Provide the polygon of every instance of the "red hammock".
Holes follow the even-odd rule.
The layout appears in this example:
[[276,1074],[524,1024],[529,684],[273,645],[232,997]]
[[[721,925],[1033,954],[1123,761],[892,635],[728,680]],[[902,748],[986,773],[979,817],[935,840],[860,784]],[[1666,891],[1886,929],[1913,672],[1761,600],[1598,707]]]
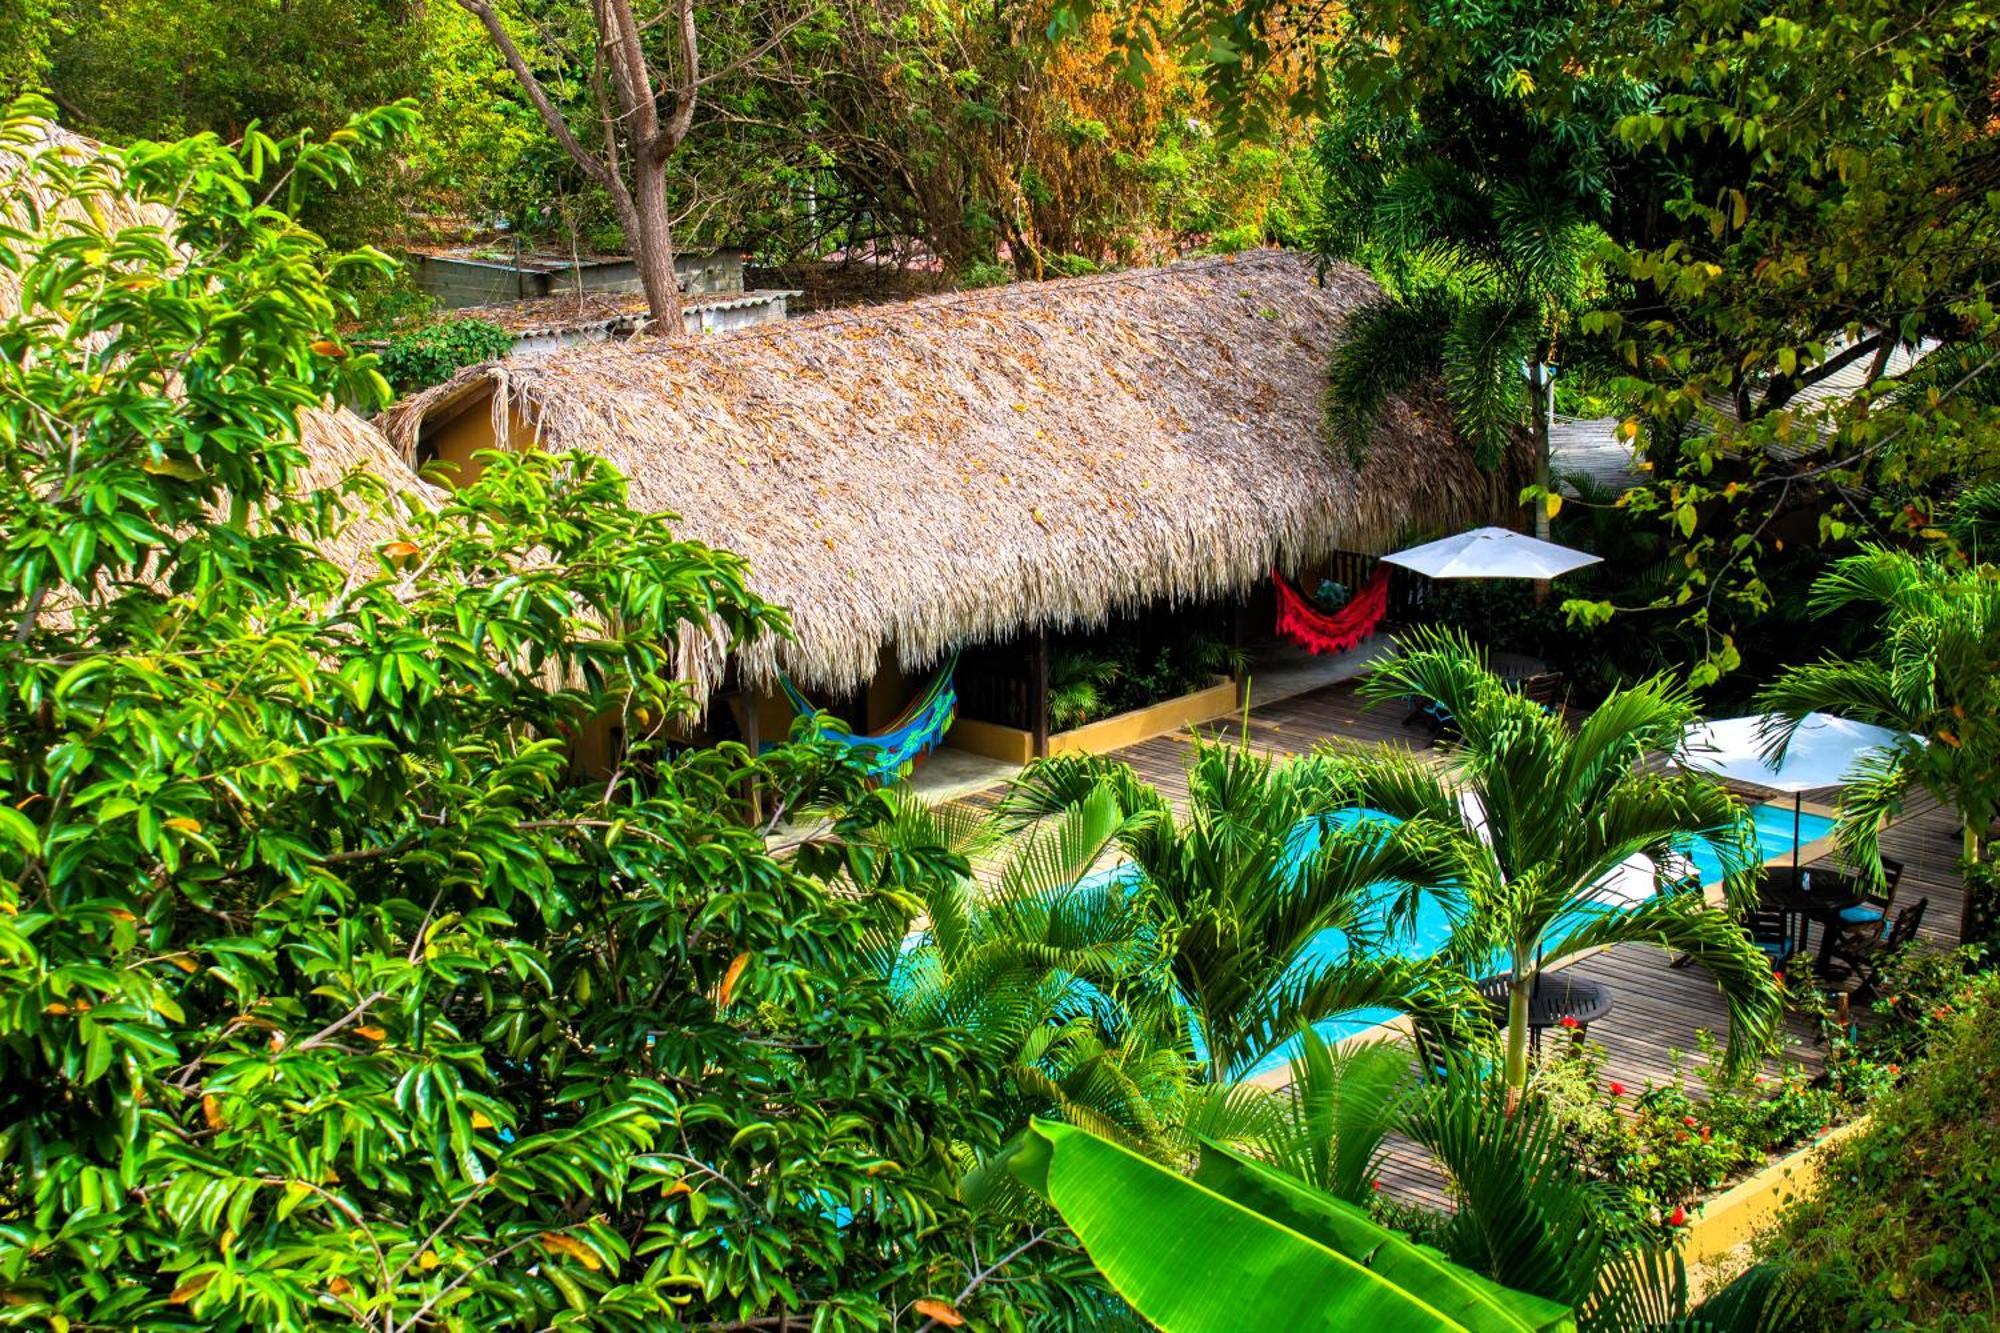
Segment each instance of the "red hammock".
[[1352,648],[1373,635],[1388,610],[1389,567],[1380,565],[1344,607],[1331,614],[1320,610],[1273,570],[1272,576],[1277,596],[1277,632],[1313,654],[1340,653]]

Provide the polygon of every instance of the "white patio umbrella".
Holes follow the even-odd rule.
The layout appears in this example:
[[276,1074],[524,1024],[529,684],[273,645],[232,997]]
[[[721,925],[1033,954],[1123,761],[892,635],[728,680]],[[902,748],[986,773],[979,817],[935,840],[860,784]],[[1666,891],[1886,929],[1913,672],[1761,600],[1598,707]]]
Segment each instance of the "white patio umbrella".
[[1773,713],[1694,723],[1684,732],[1681,765],[1747,785],[1794,795],[1795,817],[1793,860],[1797,868],[1803,791],[1846,785],[1863,759],[1886,751],[1903,738],[1896,731],[1817,712],[1802,719],[1781,759],[1773,763],[1773,753],[1785,719]]
[[1547,580],[1600,561],[1600,557],[1500,527],[1482,527],[1384,556],[1383,560],[1434,578],[1514,578]]

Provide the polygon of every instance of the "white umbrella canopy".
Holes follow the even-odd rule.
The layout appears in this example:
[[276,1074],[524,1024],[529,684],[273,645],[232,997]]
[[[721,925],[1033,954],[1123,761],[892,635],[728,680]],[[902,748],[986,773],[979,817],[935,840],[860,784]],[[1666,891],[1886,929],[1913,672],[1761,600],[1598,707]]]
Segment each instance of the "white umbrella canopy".
[[1769,790],[1792,793],[1844,785],[1865,758],[1890,750],[1903,738],[1899,732],[1822,713],[1810,713],[1800,722],[1780,762],[1773,763],[1770,756],[1785,719],[1772,713],[1694,723],[1684,733],[1682,766]]
[[1600,561],[1600,557],[1500,527],[1482,527],[1385,556],[1383,560],[1434,578],[1514,578],[1547,580]]
[[1888,729],[1816,712],[1802,718],[1781,758],[1773,754],[1785,720],[1775,713],[1692,723],[1684,733],[1680,765],[1747,785],[1794,794],[1793,868],[1798,868],[1802,797],[1804,791],[1844,785],[1853,777],[1859,763],[1894,747],[1904,735]]

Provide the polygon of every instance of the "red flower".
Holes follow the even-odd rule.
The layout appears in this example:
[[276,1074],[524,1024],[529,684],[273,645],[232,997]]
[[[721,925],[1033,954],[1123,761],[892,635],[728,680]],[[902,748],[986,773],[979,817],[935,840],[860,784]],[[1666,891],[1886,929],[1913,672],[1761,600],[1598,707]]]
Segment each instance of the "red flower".
[[1560,1025],[1567,1029],[1577,1029],[1580,1025],[1579,1020],[1570,1015],[1564,1015],[1559,1021]]
[[1687,1221],[1687,1215],[1684,1206],[1677,1204],[1668,1217],[1668,1224],[1673,1227],[1680,1227],[1685,1225]]
[[1949,1016],[1950,1010],[1944,1007],[1933,1008],[1932,1017],[1940,1022]]
[[1706,1143],[1711,1141],[1711,1127],[1703,1126],[1700,1132],[1700,1137],[1703,1142]]
[[1780,969],[1774,971],[1773,978],[1776,983],[1782,986],[1785,980],[1785,973]]
[[1693,1128],[1698,1124],[1697,1119],[1691,1115],[1683,1117],[1683,1123],[1688,1127]]
[[1900,1074],[1900,1065],[1892,1063],[1887,1066],[1887,1073],[1893,1078]]
[[1379,1191],[1382,1187],[1379,1178],[1375,1179],[1371,1179],[1370,1185],[1372,1190]]
[[1608,1089],[1611,1096],[1615,1098],[1624,1096],[1627,1091],[1626,1087],[1620,1082],[1616,1081],[1612,1081],[1609,1085]]

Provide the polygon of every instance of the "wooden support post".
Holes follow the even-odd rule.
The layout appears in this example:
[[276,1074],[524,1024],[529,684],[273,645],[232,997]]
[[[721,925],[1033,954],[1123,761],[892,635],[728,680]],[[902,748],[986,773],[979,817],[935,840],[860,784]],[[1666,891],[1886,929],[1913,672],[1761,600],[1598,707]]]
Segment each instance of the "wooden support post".
[[1247,662],[1247,653],[1252,592],[1246,592],[1236,603],[1233,620],[1232,644],[1234,652],[1232,667],[1233,680],[1236,687],[1235,705],[1237,711],[1240,715],[1248,704],[1251,680]]
[[1048,757],[1049,751],[1050,722],[1049,713],[1049,647],[1047,629],[1038,626],[1032,641],[1030,659],[1030,714],[1033,732],[1033,753],[1036,758]]

